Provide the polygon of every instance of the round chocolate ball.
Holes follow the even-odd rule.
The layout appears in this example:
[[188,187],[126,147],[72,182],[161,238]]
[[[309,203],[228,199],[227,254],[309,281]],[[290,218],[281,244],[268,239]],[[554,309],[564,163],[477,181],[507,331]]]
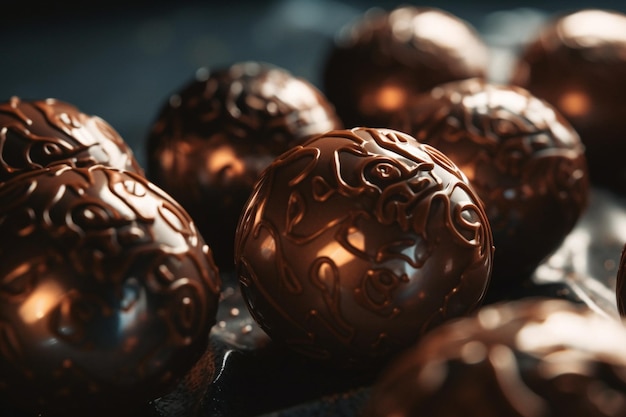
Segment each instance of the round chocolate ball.
[[556,16],[525,46],[514,69],[511,83],[525,88],[538,97],[546,100],[558,109],[570,122],[579,134],[585,145],[591,180],[594,184],[626,193],[626,169],[622,157],[626,152],[626,102],[623,95],[626,90],[626,15],[615,11],[592,9],[587,9]]
[[210,72],[205,69],[199,70],[196,78],[171,97],[158,116],[149,134],[147,144],[148,160],[147,177],[175,198],[189,213],[214,252],[214,258],[220,268],[230,269],[234,267],[233,256],[234,234],[240,213],[261,171],[284,151],[316,134],[340,127],[340,123],[327,99],[308,81],[294,76],[285,70],[266,63],[244,62]]
[[382,375],[374,385],[362,417],[404,416],[431,416],[436,417],[473,416],[557,417],[626,416],[626,328],[619,321],[600,315],[584,306],[557,299],[528,298],[514,302],[495,304],[483,308],[473,317],[462,318],[445,324],[429,333],[413,348],[403,353]]
[[389,116],[409,103],[415,95],[428,90],[441,83],[461,79],[486,76],[488,64],[488,50],[478,33],[469,23],[443,10],[427,7],[403,6],[387,12],[379,9],[372,9],[356,21],[343,28],[330,48],[323,70],[323,89],[329,99],[336,107],[337,112],[346,127],[364,126],[388,127]]
[[0,399],[16,407],[46,415],[91,415],[106,411],[115,414],[133,409],[167,392],[194,364],[207,349],[210,329],[215,322],[221,281],[209,248],[197,232],[190,218],[174,200],[139,175],[98,165],[83,168],[58,164],[17,176],[0,187],[0,258],[0,299]]
[[236,235],[237,272],[244,298],[252,315],[273,340],[312,358],[328,363],[351,367],[376,366],[413,343],[427,330],[450,318],[468,314],[481,303],[490,277],[492,262],[492,239],[490,227],[481,203],[462,172],[443,154],[403,133],[385,129],[356,128],[327,132],[279,156],[262,175],[244,211]]
[[76,165],[101,164],[138,173],[143,175],[143,171],[134,157],[132,150],[109,124],[99,117],[87,115],[71,104],[56,99],[36,100],[22,100],[15,96],[0,104],[0,184],[14,176],[27,171],[43,168],[57,162],[65,162]]
[[483,202],[493,233],[495,250],[491,288],[513,288],[524,279],[529,277],[542,260],[557,249],[575,225],[587,206],[589,190],[589,178],[583,144],[567,120],[550,104],[537,98],[522,88],[488,83],[478,78],[447,83],[434,88],[416,104],[398,113],[390,126],[413,135],[417,140],[431,145],[448,156],[465,174]]

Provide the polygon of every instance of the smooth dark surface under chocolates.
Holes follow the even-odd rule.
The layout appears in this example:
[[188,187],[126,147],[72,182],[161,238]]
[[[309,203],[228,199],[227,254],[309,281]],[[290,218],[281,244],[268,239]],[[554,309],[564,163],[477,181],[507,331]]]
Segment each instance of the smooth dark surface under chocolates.
[[23,100],[18,97],[12,97],[7,101],[0,103],[0,184],[14,176],[26,171],[36,170],[57,162],[65,162],[82,166],[94,164],[101,164],[142,174],[143,170],[135,159],[131,148],[109,124],[99,117],[85,114],[72,105],[56,99],[36,100]]
[[483,77],[487,76],[488,56],[487,47],[473,27],[467,22],[443,10],[425,7],[403,6],[387,12],[376,8],[342,30],[339,37],[330,49],[323,70],[323,91],[335,106],[346,127],[364,126],[385,128],[394,113],[411,102],[418,94],[429,90],[440,83],[474,77]]
[[372,389],[363,417],[404,416],[426,416],[449,417],[463,416],[560,417],[587,417],[626,416],[626,355],[623,348],[626,343],[626,329],[622,323],[599,315],[587,307],[560,300],[536,298],[529,298],[521,301],[495,304],[481,309],[475,317],[468,317],[442,325],[424,337],[419,345],[406,352],[389,367]]
[[211,327],[215,322],[220,292],[220,278],[210,252],[188,216],[176,202],[138,175],[98,165],[74,168],[62,163],[45,169],[29,172],[13,178],[0,187],[0,257],[0,299],[0,397],[3,402],[47,416],[122,414],[170,391],[206,351]]
[[233,241],[237,220],[259,174],[278,155],[309,137],[341,126],[332,107],[321,93],[310,83],[270,64],[244,61],[219,70],[200,69],[195,79],[173,95],[161,111],[150,132],[147,143],[148,164],[147,175],[151,180],[173,196],[190,214],[213,251],[216,262],[221,269],[233,269]]
[[626,101],[623,96],[626,89],[626,14],[607,10],[587,9],[554,17],[525,47],[514,67],[511,83],[524,87],[538,97],[546,100],[558,109],[570,122],[579,134],[585,145],[591,179],[596,185],[607,187],[622,194],[626,193],[626,167],[623,162],[623,156],[626,152]]
[[384,129],[355,128],[328,132],[292,149],[277,158],[263,174],[246,206],[237,230],[236,243],[237,272],[250,312],[273,339],[304,355],[345,367],[373,367],[416,341],[422,333],[448,319],[469,313],[480,305],[490,278],[492,262],[492,235],[483,207],[466,178],[450,160],[438,151],[400,132]]
[[447,83],[435,88],[414,105],[396,113],[390,127],[407,132],[419,141],[430,144],[448,156],[468,177],[472,185],[482,200],[492,229],[496,249],[491,287],[514,290],[520,281],[529,277],[542,260],[556,250],[573,228],[588,204],[589,180],[584,148],[579,137],[568,122],[555,108],[521,88],[488,83],[478,78]]

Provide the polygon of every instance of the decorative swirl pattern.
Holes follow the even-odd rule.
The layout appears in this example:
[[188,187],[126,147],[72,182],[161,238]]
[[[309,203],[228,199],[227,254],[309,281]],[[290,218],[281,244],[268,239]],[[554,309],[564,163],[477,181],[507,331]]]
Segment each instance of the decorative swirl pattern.
[[0,184],[22,172],[43,168],[58,162],[65,162],[78,166],[101,164],[142,174],[143,170],[135,159],[131,149],[111,126],[99,117],[86,115],[70,104],[54,99],[25,101],[13,96],[10,100],[0,103]]
[[415,346],[396,359],[385,371],[374,386],[362,415],[366,417],[379,417],[393,415],[417,415],[447,417],[459,416],[572,417],[602,417],[626,415],[626,355],[623,348],[626,343],[626,332],[622,323],[600,315],[584,306],[557,299],[527,299],[518,301],[491,305],[483,308],[475,315],[444,324],[428,334]]
[[490,276],[493,249],[490,227],[482,206],[463,173],[445,156],[407,135],[386,129],[356,128],[329,132],[292,149],[274,161],[261,177],[242,216],[236,237],[236,259],[243,294],[254,317],[270,336],[307,355],[354,366],[374,366],[418,339],[424,331],[444,320],[470,312],[481,303]]
[[312,84],[272,65],[253,62],[241,62],[215,71],[199,70],[196,79],[177,92],[161,110],[147,139],[148,175],[152,181],[174,197],[188,211],[214,251],[217,265],[226,269],[233,269],[233,238],[239,215],[261,171],[283,152],[314,135],[342,127],[332,107],[325,98]]
[[494,261],[493,287],[506,287],[528,277],[542,260],[556,249],[575,225],[586,207],[589,190],[589,180],[584,148],[577,134],[566,120],[549,104],[536,98],[521,88],[493,85],[478,79],[471,79],[441,85],[404,112],[398,112],[390,125],[394,128],[411,133],[420,141],[431,145],[449,157],[469,178],[470,182],[484,203],[493,232],[495,245],[497,249]]
[[6,182],[0,189],[0,230],[4,237],[0,242],[0,300],[0,395],[19,406],[38,412],[64,413],[66,408],[90,410],[96,407],[111,407],[110,398],[135,404],[151,400],[164,393],[186,373],[207,348],[209,331],[215,322],[221,280],[209,250],[188,215],[174,200],[139,175],[99,165],[72,167],[66,164],[57,164],[43,169],[25,173]]
[[589,173],[592,183],[623,195],[626,188],[626,171],[622,158],[626,151],[623,133],[626,129],[626,106],[622,93],[626,88],[626,12],[615,10],[589,7],[557,14],[545,22],[524,45],[512,67],[510,83],[527,89],[534,95],[550,103],[572,124],[585,146],[585,153],[589,166]]

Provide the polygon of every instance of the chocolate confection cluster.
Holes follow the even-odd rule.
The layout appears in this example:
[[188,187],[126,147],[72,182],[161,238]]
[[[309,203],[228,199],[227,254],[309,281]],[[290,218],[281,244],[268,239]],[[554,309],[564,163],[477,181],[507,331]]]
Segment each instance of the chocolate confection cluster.
[[620,157],[626,150],[626,144],[623,133],[626,129],[626,106],[622,95],[626,88],[626,38],[626,15],[612,10],[586,9],[555,16],[549,20],[538,34],[523,49],[511,77],[511,83],[524,87],[536,96],[546,100],[556,107],[571,123],[579,134],[586,147],[586,154],[590,167],[591,178],[598,186],[607,187],[623,195],[626,184],[626,174]]
[[14,97],[0,105],[2,172],[0,191],[0,248],[1,304],[0,395],[2,402],[37,415],[65,416],[119,414],[129,412],[170,391],[207,351],[209,341],[208,334],[215,321],[221,284],[211,253],[189,216],[175,200],[144,178],[130,148],[112,128],[100,118],[86,115],[70,104],[52,99],[27,101]]
[[507,84],[489,80],[490,49],[470,23],[446,11],[428,7],[401,6],[391,10],[374,9],[342,28],[322,58],[319,90],[313,83],[269,62],[248,60],[201,68],[175,92],[163,92],[163,102],[145,132],[146,170],[138,162],[130,145],[106,122],[58,99],[28,100],[12,97],[0,106],[0,400],[12,417],[102,415],[153,417],[262,415],[296,406],[284,416],[340,414],[332,405],[352,407],[354,416],[626,416],[626,250],[613,269],[610,313],[597,307],[574,280],[578,258],[538,283],[538,273],[572,236],[605,185],[617,196],[626,177],[619,162],[624,121],[620,87],[624,84],[626,18],[616,11],[588,10],[557,16],[519,50]]
[[550,104],[535,97],[526,90],[515,86],[495,85],[480,79],[473,78],[441,84],[426,94],[415,104],[397,112],[389,126],[410,133],[419,141],[431,145],[451,158],[467,176],[483,202],[493,231],[496,249],[492,284],[500,289],[518,285],[521,280],[527,279],[542,261],[557,249],[576,224],[587,207],[589,188],[589,177],[584,145],[570,123]]
[[195,78],[173,94],[158,114],[147,139],[148,177],[176,199],[186,208],[213,249],[218,266],[225,269],[233,269],[234,232],[241,211],[261,171],[283,152],[314,135],[341,127],[341,123],[327,99],[309,82],[271,64],[255,62],[239,62],[223,68],[200,69]]

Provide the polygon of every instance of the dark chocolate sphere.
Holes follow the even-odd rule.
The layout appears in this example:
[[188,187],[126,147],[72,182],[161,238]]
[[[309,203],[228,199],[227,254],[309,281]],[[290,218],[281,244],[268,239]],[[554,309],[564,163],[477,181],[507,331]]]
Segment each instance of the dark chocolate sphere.
[[441,83],[461,79],[486,76],[488,63],[488,49],[474,28],[467,22],[447,12],[435,8],[404,6],[388,12],[376,9],[370,10],[358,20],[344,28],[332,46],[323,68],[323,79],[324,91],[331,102],[336,106],[337,112],[346,127],[365,126],[388,127],[389,116],[410,102],[415,95],[428,90]]
[[619,321],[600,315],[584,306],[562,300],[530,299],[491,305],[480,310],[475,317],[461,319],[446,323],[425,336],[416,346],[402,355],[387,369],[373,387],[362,417],[405,416],[455,417],[460,416],[476,417],[495,416],[526,417],[626,417],[626,328]]
[[292,146],[316,134],[341,127],[333,108],[316,88],[305,80],[294,76],[285,70],[264,63],[244,62],[211,72],[200,70],[195,79],[170,98],[169,102],[161,111],[149,134],[147,146],[148,158],[147,176],[155,183],[175,198],[186,209],[213,250],[216,263],[223,269],[233,268],[233,243],[236,225],[242,209],[260,172],[278,156]]
[[483,203],[492,228],[495,247],[492,287],[511,287],[531,275],[540,262],[557,249],[575,225],[587,206],[589,190],[589,181],[584,148],[579,137],[565,118],[549,104],[535,97],[522,88],[492,84],[478,79],[472,79],[447,83],[435,88],[418,103],[397,114],[390,126],[409,133],[419,141],[430,144],[448,156],[467,176]]
[[0,330],[0,396],[3,402],[46,415],[92,415],[106,409],[119,414],[167,392],[194,364],[207,349],[209,332],[215,320],[221,282],[210,252],[189,217],[175,201],[139,175],[98,165],[74,168],[63,163],[17,176],[0,187],[0,279]]
[[5,181],[23,172],[42,168],[57,162],[65,162],[77,165],[101,164],[138,173],[143,175],[143,171],[134,157],[132,150],[109,124],[99,117],[85,114],[72,105],[55,99],[24,101],[17,97],[13,97],[7,101],[0,103],[0,183]]
[[481,203],[465,177],[452,162],[441,153],[405,134],[387,129],[356,128],[329,132],[292,149],[276,159],[262,175],[244,211],[236,236],[237,271],[243,294],[252,315],[273,340],[301,353],[325,362],[357,367],[374,366],[416,341],[422,333],[447,319],[467,314],[480,304],[489,281],[492,261],[492,239],[490,227]]
[[542,31],[526,45],[515,67],[511,83],[522,86],[538,97],[546,100],[554,106],[568,119],[579,134],[586,148],[591,181],[597,185],[609,187],[622,193],[626,193],[626,167],[622,157],[626,152],[626,103],[623,96],[626,91],[626,15],[618,12],[589,9],[558,16],[548,22]]

